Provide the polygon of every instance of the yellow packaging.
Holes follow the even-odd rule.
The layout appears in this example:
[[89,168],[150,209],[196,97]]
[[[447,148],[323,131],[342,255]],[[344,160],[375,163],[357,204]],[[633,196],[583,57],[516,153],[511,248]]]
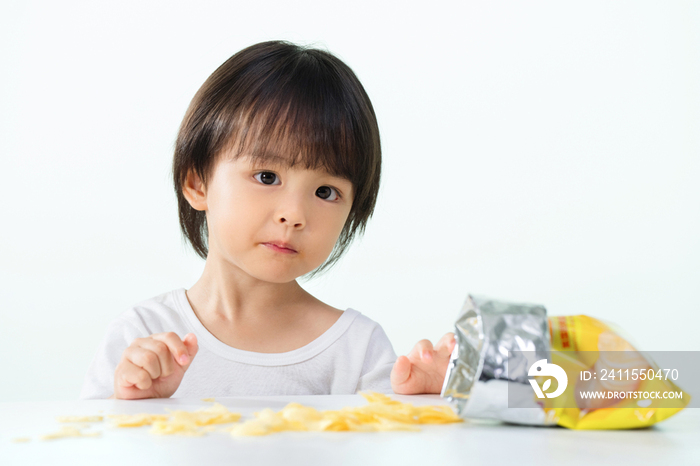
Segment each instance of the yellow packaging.
[[[559,425],[572,429],[626,429],[646,427],[668,418],[683,409],[690,401],[690,397],[670,380],[657,378],[633,381],[628,378],[604,382],[593,378],[585,381],[580,378],[570,380],[564,393],[556,398],[545,398],[542,402],[548,418],[552,419]],[[548,318],[551,347],[551,362],[563,368],[569,374],[577,374],[581,371],[589,371],[620,368],[633,368],[640,371],[658,370],[654,362],[648,360],[623,337],[609,325],[588,315],[552,317]],[[666,391],[682,392],[682,398],[670,400],[665,399],[643,400],[632,398],[617,400],[583,400],[575,396],[582,390],[611,390],[624,391],[628,393]]]

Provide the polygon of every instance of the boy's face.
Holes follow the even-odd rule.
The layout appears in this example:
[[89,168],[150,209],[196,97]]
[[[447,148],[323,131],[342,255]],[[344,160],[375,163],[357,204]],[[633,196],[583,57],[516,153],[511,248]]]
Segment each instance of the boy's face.
[[286,283],[315,269],[329,257],[351,210],[353,196],[352,185],[349,180],[333,176],[321,170],[310,170],[301,166],[287,167],[285,163],[263,162],[253,165],[248,157],[242,156],[234,160],[221,159],[215,166],[206,189],[195,182],[201,191],[197,199],[191,199],[193,191],[185,186],[185,195],[195,209],[206,211],[209,234],[209,258],[227,263],[255,278],[267,282]]

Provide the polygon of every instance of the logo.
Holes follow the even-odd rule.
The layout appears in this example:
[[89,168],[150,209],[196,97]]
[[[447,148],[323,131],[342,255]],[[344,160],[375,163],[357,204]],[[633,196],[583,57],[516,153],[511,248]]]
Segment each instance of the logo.
[[557,381],[557,388],[553,393],[544,393],[551,385],[552,378],[546,380],[541,390],[536,380],[532,379],[528,379],[535,392],[538,398],[545,398],[545,394],[549,398],[553,398],[562,394],[566,388],[568,383],[568,378],[566,373],[559,365],[548,363],[546,359],[541,359],[533,364],[529,369],[528,376],[547,376],[554,377]]

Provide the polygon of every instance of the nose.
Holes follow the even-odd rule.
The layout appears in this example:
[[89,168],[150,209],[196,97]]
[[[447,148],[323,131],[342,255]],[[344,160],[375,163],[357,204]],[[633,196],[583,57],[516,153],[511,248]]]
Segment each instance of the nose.
[[293,219],[292,220],[288,220],[288,219],[284,217],[279,217],[279,222],[283,224],[286,224],[297,229],[299,229],[303,228],[305,222],[301,221],[297,221]]
[[300,229],[304,228],[306,221],[305,209],[301,200],[288,198],[279,209],[276,215],[277,222],[281,224],[286,225],[295,229]]

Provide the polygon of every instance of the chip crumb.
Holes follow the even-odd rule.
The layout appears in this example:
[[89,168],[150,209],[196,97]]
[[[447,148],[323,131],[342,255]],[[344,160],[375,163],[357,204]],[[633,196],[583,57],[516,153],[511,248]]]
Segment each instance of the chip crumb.
[[14,438],[10,440],[14,443],[23,443],[31,441],[31,438],[27,437],[17,437],[19,438]]
[[85,422],[98,422],[103,421],[103,416],[56,416],[57,421],[62,423]]
[[205,398],[201,399],[201,401],[206,402],[215,402],[215,398],[211,397],[213,398]]
[[45,435],[40,437],[41,440],[51,440],[63,438],[74,437],[98,437],[102,434],[99,432],[85,433],[80,430],[74,426],[62,426],[60,430],[54,433]]

